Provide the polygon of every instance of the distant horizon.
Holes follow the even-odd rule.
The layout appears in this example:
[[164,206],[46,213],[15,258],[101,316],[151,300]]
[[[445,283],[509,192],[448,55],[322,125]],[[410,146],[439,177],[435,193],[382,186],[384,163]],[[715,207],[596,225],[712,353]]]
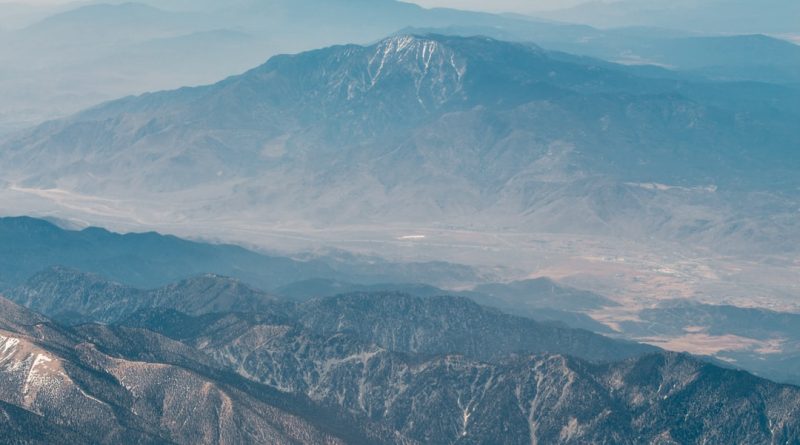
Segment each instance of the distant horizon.
[[[519,13],[524,14],[533,12],[559,9],[571,7],[586,2],[582,0],[500,0],[494,1],[490,4],[480,0],[397,0],[404,2],[417,4],[426,8],[435,8],[439,7],[489,12],[500,13]],[[0,4],[7,4],[41,6],[63,5],[73,3],[77,4],[90,2],[77,0],[0,0]],[[102,3],[123,3],[118,1],[99,2]]]
[[410,3],[414,3],[427,8],[449,8],[498,13],[508,13],[529,14],[540,12],[550,11],[568,8],[579,5],[587,2],[584,0],[505,0],[494,1],[489,4],[480,0],[400,0]]

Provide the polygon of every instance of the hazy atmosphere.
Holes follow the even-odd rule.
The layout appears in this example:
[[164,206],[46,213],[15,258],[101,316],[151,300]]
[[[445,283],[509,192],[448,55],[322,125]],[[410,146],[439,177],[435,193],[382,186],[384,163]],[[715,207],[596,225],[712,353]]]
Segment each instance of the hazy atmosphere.
[[584,2],[579,0],[502,0],[489,2],[477,0],[419,0],[411,3],[415,3],[428,8],[440,7],[481,11],[498,12],[509,12],[525,14],[537,11],[560,9],[577,5]]
[[477,0],[250,0],[0,1],[0,443],[385,444],[792,444],[800,441],[800,4],[794,0],[481,1]]

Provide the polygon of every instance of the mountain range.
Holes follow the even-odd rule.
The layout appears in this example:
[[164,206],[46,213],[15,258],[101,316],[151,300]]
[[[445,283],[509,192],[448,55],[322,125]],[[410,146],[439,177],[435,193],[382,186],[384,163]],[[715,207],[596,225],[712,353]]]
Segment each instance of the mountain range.
[[[272,55],[297,52],[335,44],[373,42],[407,27],[445,30],[454,28],[469,29],[468,35],[499,35],[501,39],[534,42],[547,48],[628,63],[663,64],[679,70],[690,69],[719,78],[799,82],[796,58],[779,58],[793,46],[775,38],[764,37],[742,46],[740,35],[729,38],[731,30],[706,30],[701,36],[719,37],[719,44],[706,45],[686,40],[697,33],[623,24],[623,29],[604,29],[515,15],[500,15],[438,8],[428,9],[400,1],[305,0],[299,1],[228,1],[223,9],[216,2],[155,1],[134,2],[94,1],[54,5],[3,4],[5,14],[0,21],[0,60],[9,68],[0,73],[0,91],[5,99],[0,106],[0,135],[51,119],[65,116],[98,103],[126,95],[208,83],[248,69]],[[745,34],[778,33],[760,25],[739,31]],[[735,58],[736,48],[742,48],[754,58]],[[781,11],[793,6],[784,4],[771,9]],[[681,23],[673,21],[671,28],[684,29]],[[603,14],[594,10],[590,16],[600,19]],[[739,4],[718,14],[741,9]],[[721,66],[719,54],[729,55]],[[606,11],[619,5],[602,4]],[[675,48],[691,49],[680,55]]]
[[0,253],[0,290],[12,288],[23,284],[37,273],[52,267],[70,268],[98,274],[124,285],[149,289],[167,285],[193,276],[210,273],[241,279],[255,286],[270,289],[307,279],[329,278],[350,279],[357,283],[405,282],[444,282],[451,281],[468,282],[478,280],[479,272],[466,266],[441,262],[395,263],[374,258],[332,254],[298,258],[266,254],[227,244],[206,243],[162,235],[154,232],[121,234],[95,227],[78,230],[63,229],[51,221],[27,217],[0,218],[0,244],[4,245]]
[[676,29],[699,32],[744,33],[764,32],[777,34],[786,33],[798,33],[800,27],[792,18],[800,14],[800,9],[795,1],[787,0],[768,0],[756,3],[745,0],[679,0],[668,2],[653,0],[617,0],[613,1],[589,1],[570,8],[540,14],[549,18],[587,24],[602,27],[625,27],[648,26]]
[[[769,383],[743,372],[724,369],[687,356],[617,343],[635,356],[621,362],[591,361],[554,354],[531,354],[542,348],[570,351],[571,345],[587,346],[585,330],[578,343],[539,343],[525,331],[538,325],[453,298],[427,298],[375,293],[312,300],[285,312],[216,312],[193,316],[160,306],[140,310],[116,325],[84,324],[69,329],[4,299],[0,299],[0,382],[1,421],[21,441],[120,443],[175,443],[265,441],[272,443],[528,443],[535,441],[562,444],[610,441],[617,443],[793,443],[800,433],[797,387]],[[582,355],[603,352],[602,342],[590,349],[572,350]],[[405,329],[399,329],[392,320],[403,320]],[[526,340],[522,343],[508,343],[513,337]],[[334,307],[341,311],[341,318],[330,311]]]
[[592,2],[536,17],[424,7],[396,0],[90,0],[56,5],[0,3],[0,308],[0,444],[49,444],[570,444],[800,444],[800,305],[796,300],[800,267],[800,44],[793,0],[620,0]]
[[591,57],[625,65],[649,76],[696,80],[739,81],[752,81],[796,86],[800,78],[800,45],[765,34],[725,35],[708,35],[644,27],[635,28],[603,29],[542,22],[527,23],[499,26],[452,26],[440,28],[428,28],[414,27],[403,29],[402,33],[428,34],[433,33],[464,36],[488,36],[500,40],[534,43],[550,50]]
[[380,428],[363,426],[343,415],[317,407],[306,399],[284,394],[206,364],[204,356],[178,343],[154,334],[95,325],[76,330],[62,328],[1,298],[3,311],[0,320],[0,372],[3,376],[0,391],[5,411],[14,415],[3,418],[3,423],[24,430],[13,436],[11,443],[41,443],[55,437],[56,443],[230,443],[256,442],[285,443],[382,443]]
[[[61,323],[72,325],[89,322],[119,323],[139,312],[155,307],[194,317],[227,312],[266,312],[288,318],[296,307],[301,307],[318,298],[323,300],[342,295],[404,295],[437,300],[440,306],[451,300],[462,311],[475,306],[465,305],[468,300],[511,314],[538,321],[553,332],[573,328],[643,342],[678,351],[691,351],[777,381],[794,383],[800,381],[795,365],[800,340],[792,323],[798,316],[793,312],[668,300],[637,308],[593,292],[572,288],[545,278],[497,283],[472,269],[446,263],[428,264],[377,263],[355,258],[347,259],[323,257],[303,259],[269,256],[230,246],[197,243],[159,235],[120,235],[98,229],[79,232],[61,229],[49,222],[27,218],[0,219],[0,237],[8,247],[3,276],[5,296]],[[394,333],[370,333],[371,341],[404,331],[404,320],[390,321],[392,313],[405,313],[398,307],[381,314],[352,313],[353,318],[360,320],[360,328],[371,329],[366,321],[371,317]],[[447,343],[466,336],[466,332],[449,333],[446,327],[435,325],[424,334],[434,343]],[[593,344],[585,339],[540,333],[532,338],[551,338],[545,344]],[[325,311],[341,316],[364,308],[335,305]],[[460,286],[457,290],[437,287],[428,280],[443,278]],[[478,343],[485,350],[510,350]],[[410,308],[426,300],[409,300]],[[515,323],[495,321],[489,324],[511,325]],[[341,327],[344,320],[339,317],[336,326]],[[424,311],[434,315],[435,307]],[[568,353],[579,356],[577,348]],[[498,312],[490,316],[502,320]],[[469,281],[477,284],[464,288]],[[506,342],[515,336],[509,333]]]
[[244,74],[212,85],[121,99],[36,128],[2,144],[2,177],[16,190],[46,189],[119,203],[135,214],[145,205],[149,218],[183,220],[233,218],[240,223],[255,218],[275,224],[320,227],[378,223],[457,226],[466,216],[480,229],[580,233],[677,240],[733,251],[758,248],[765,252],[785,251],[796,237],[796,155],[800,91],[776,85],[678,80],[644,76],[619,65],[551,53],[534,46],[475,37],[395,35],[372,46],[338,46],[291,56],[279,56]]
[[[799,390],[690,356],[568,327],[562,322],[537,321],[476,304],[478,300],[531,315],[553,310],[577,314],[620,307],[616,302],[595,293],[568,288],[546,279],[483,284],[449,297],[444,290],[421,284],[354,284],[328,279],[307,279],[262,292],[232,278],[205,273],[149,290],[114,282],[99,275],[53,265],[53,261],[72,259],[72,266],[99,264],[77,262],[76,251],[102,258],[126,236],[91,228],[90,234],[103,233],[103,243],[86,241],[84,232],[67,231],[47,222],[29,218],[3,219],[10,256],[28,251],[23,270],[43,270],[4,294],[17,303],[0,297],[0,411],[4,434],[27,443],[235,443],[255,441],[285,443],[529,443],[533,440],[561,444],[611,441],[615,443],[793,443],[800,433]],[[620,329],[632,335],[672,334],[686,324],[706,325],[710,334],[769,338],[791,334],[792,315],[729,307],[666,305],[639,313],[637,321],[620,322]],[[220,252],[229,248],[150,234],[152,248],[168,241],[177,260],[181,251]],[[160,256],[141,249],[136,255],[123,255],[131,265],[148,264]],[[195,268],[216,266],[214,262],[191,263],[184,258],[172,273],[190,273]],[[34,246],[48,241],[60,255],[37,255]],[[745,366],[753,363],[733,354]],[[786,366],[770,362],[778,371]]]
[[[65,324],[76,325],[89,322],[119,323],[151,309],[165,310],[198,317],[210,314],[243,313],[263,313],[279,318],[293,318],[308,328],[326,335],[341,331],[398,352],[428,354],[457,353],[487,360],[519,351],[538,352],[557,351],[594,360],[619,359],[654,349],[637,344],[611,341],[602,336],[552,323],[541,323],[482,307],[464,297],[449,297],[443,292],[435,296],[423,297],[388,291],[377,291],[337,295],[326,298],[293,303],[254,289],[232,279],[211,275],[198,276],[154,290],[144,291],[107,281],[98,276],[61,268],[52,268],[34,276],[27,284],[6,292],[6,296],[16,302]],[[490,326],[493,333],[485,335]]]

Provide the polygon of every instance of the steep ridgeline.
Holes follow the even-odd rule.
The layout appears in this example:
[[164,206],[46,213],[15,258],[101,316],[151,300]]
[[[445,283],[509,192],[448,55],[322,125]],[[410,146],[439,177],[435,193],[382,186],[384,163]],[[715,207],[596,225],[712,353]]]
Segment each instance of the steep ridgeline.
[[[4,299],[0,299],[0,378],[0,407],[3,443],[92,443],[125,444],[267,443],[288,444],[409,443],[376,425],[317,406],[304,397],[281,393],[210,365],[208,357],[182,344],[151,332],[88,324],[73,332],[43,321],[29,326],[30,320],[41,318]],[[20,330],[7,330],[6,326],[19,326]]]
[[786,40],[761,34],[704,36],[693,33],[651,28],[599,29],[564,24],[538,22],[532,26],[452,26],[440,28],[406,28],[400,33],[421,35],[434,34],[469,36],[481,35],[507,41],[534,42],[549,50],[564,51],[564,57],[587,56],[609,61],[616,61],[632,65],[626,68],[642,75],[665,78],[698,80],[704,78],[711,80],[767,82],[795,86],[800,78],[800,46]]
[[[791,443],[800,439],[800,388],[777,385],[741,372],[722,369],[682,355],[661,352],[613,364],[593,365],[580,360],[551,355],[517,356],[487,363],[463,356],[401,353],[361,340],[345,320],[341,331],[317,332],[251,315],[233,314],[202,318],[180,317],[163,310],[137,314],[130,323],[157,330],[163,327],[175,333],[175,338],[194,346],[247,377],[288,392],[304,394],[324,404],[338,406],[380,422],[410,438],[429,444],[528,444],[533,443],[566,444],[604,443],[625,444],[658,443],[668,444],[733,443],[764,444]],[[411,325],[417,321],[411,312]]]
[[[633,340],[646,341],[676,339],[692,335],[734,339],[744,346],[715,352],[714,357],[774,381],[796,384],[800,383],[800,314],[732,306],[700,304],[680,300],[663,302],[637,312],[636,319],[620,321],[617,332],[591,318],[585,313],[604,308],[614,308],[618,304],[598,294],[564,286],[547,279],[541,279],[478,285],[470,291],[454,293],[487,306],[496,307],[509,313],[543,321],[556,321],[575,327],[606,334],[614,333]],[[431,286],[392,284],[365,286],[330,280],[316,279],[294,283],[274,290],[277,296],[301,301],[305,298],[332,296],[343,293],[374,292],[381,289],[426,297],[448,295],[446,291]]]
[[260,253],[237,246],[197,242],[152,232],[120,234],[93,227],[82,230],[66,230],[48,221],[27,217],[7,217],[0,220],[0,290],[18,286],[34,275],[52,266],[61,266],[99,274],[123,284],[150,289],[202,274],[211,273],[234,277],[265,289],[281,286],[295,281],[321,277],[347,279],[366,282],[430,280],[474,281],[477,273],[470,267],[442,262],[426,263],[392,263],[372,258],[364,261],[358,257],[297,259]]
[[594,60],[549,53],[535,46],[497,41],[490,38],[400,35],[366,46],[347,45],[273,58],[262,66],[212,85],[130,97],[102,105],[63,120],[46,123],[1,145],[0,178],[17,187],[56,188],[91,196],[112,197],[135,209],[137,202],[161,203],[165,218],[191,222],[193,218],[262,222],[308,221],[320,226],[373,223],[462,225],[466,216],[476,227],[686,239],[732,249],[744,245],[784,250],[799,236],[794,218],[777,218],[796,212],[800,91],[782,86],[725,82],[697,82],[643,77],[637,70]]
[[610,328],[588,316],[586,312],[605,307],[612,307],[618,304],[609,299],[594,293],[562,285],[546,278],[506,283],[497,283],[478,285],[470,291],[458,291],[444,290],[430,285],[415,283],[386,283],[367,285],[357,284],[327,279],[312,279],[293,283],[271,290],[274,294],[280,297],[296,301],[304,301],[316,298],[352,293],[395,292],[422,297],[429,297],[446,295],[463,296],[486,306],[498,308],[512,314],[528,317],[538,321],[562,323],[572,327],[603,333],[613,333]]
[[[790,444],[800,440],[800,388],[775,384],[742,372],[723,369],[686,356],[645,350],[622,362],[600,364],[553,354],[529,354],[542,346],[525,342],[540,334],[538,325],[517,322],[512,317],[452,298],[422,298],[387,294],[343,296],[307,302],[295,308],[299,322],[280,315],[249,313],[220,313],[192,316],[164,308],[139,310],[120,326],[88,324],[72,329],[62,328],[6,300],[0,300],[0,402],[15,405],[5,423],[36,426],[44,438],[66,429],[66,438],[95,443],[389,443],[474,444],[693,443]],[[408,329],[399,329],[397,339],[387,335],[401,317],[408,320]],[[439,345],[419,340],[430,337],[456,339]],[[340,325],[333,325],[329,310],[341,311]],[[599,351],[606,344],[581,337]],[[497,335],[512,337],[510,341],[488,338]],[[385,329],[376,323],[385,318]]]
[[460,354],[483,360],[497,360],[510,354],[559,353],[596,361],[618,360],[655,351],[656,349],[643,345],[610,339],[587,331],[538,322],[525,318],[506,314],[477,304],[465,298],[444,296],[427,298],[407,296],[403,294],[378,292],[369,294],[350,294],[307,302],[296,309],[297,318],[304,327],[327,336],[340,332],[346,332],[364,341],[373,342],[391,351],[423,355]]
[[13,444],[69,445],[86,442],[87,438],[67,428],[62,427],[33,412],[25,410],[14,405],[0,402],[0,443]]
[[11,300],[60,322],[70,324],[78,324],[86,322],[101,322],[108,323],[120,320],[141,309],[158,307],[174,309],[190,315],[197,315],[216,312],[240,312],[265,311],[279,306],[270,295],[246,286],[234,279],[208,274],[191,278],[153,290],[142,290],[106,280],[100,276],[54,266],[35,275],[23,285],[9,291],[5,294]]
[[274,311],[279,309],[274,297],[298,302],[343,294],[393,292],[422,297],[452,295],[465,297],[484,305],[544,322],[557,322],[572,327],[609,334],[611,329],[582,313],[592,309],[614,306],[614,302],[595,294],[559,285],[546,279],[480,286],[486,293],[477,291],[453,292],[422,284],[383,284],[363,285],[324,279],[303,280],[277,289],[269,293],[256,290],[234,279],[208,274],[197,276],[153,290],[144,290],[120,284],[96,275],[62,267],[54,266],[34,275],[23,284],[7,291],[6,296],[14,301],[60,322],[70,324],[86,322],[115,322],[140,309],[154,307],[171,308],[192,315],[215,312],[238,311]]
[[[142,290],[107,281],[95,275],[62,268],[52,268],[35,276],[25,284],[7,292],[6,296],[59,322],[72,325],[89,322],[117,323],[147,309],[172,310],[165,313],[163,324],[181,326],[185,316],[201,316],[203,320],[213,319],[214,314],[233,312],[257,313],[278,323],[296,324],[327,335],[340,331],[394,351],[419,354],[461,354],[483,360],[497,360],[510,354],[559,353],[591,360],[615,360],[653,351],[650,347],[624,342],[593,334],[612,334],[636,341],[652,342],[654,338],[668,340],[694,335],[734,339],[746,347],[714,352],[713,357],[762,377],[785,383],[796,383],[800,340],[796,328],[798,315],[726,306],[697,305],[671,302],[638,312],[638,321],[630,320],[619,323],[620,332],[614,332],[580,312],[605,307],[613,307],[614,303],[597,294],[561,286],[544,279],[478,286],[475,290],[448,297],[446,291],[426,285],[356,285],[326,280],[310,280],[296,283],[277,290],[277,296],[253,289],[234,279],[211,275],[199,276],[153,290]],[[299,295],[330,295],[304,301]],[[189,335],[178,330],[169,335]]]
[[116,323],[146,309],[172,310],[179,314],[202,315],[235,312],[255,313],[304,326],[313,331],[329,335],[335,332],[349,332],[363,341],[377,344],[394,351],[427,354],[457,353],[487,360],[499,359],[513,353],[559,353],[596,361],[615,360],[655,351],[652,347],[611,339],[591,332],[510,315],[477,304],[464,297],[417,297],[402,293],[377,291],[318,299],[299,304],[282,301],[230,279],[217,276],[202,276],[150,291],[140,290],[105,281],[94,275],[57,268],[36,275],[26,284],[6,293],[9,299],[64,323],[75,324],[89,322]]

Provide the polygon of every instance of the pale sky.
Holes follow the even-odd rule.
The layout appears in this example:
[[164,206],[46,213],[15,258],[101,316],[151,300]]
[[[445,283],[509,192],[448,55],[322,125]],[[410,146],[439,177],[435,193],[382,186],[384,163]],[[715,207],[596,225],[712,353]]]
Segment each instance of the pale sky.
[[[465,9],[498,12],[516,12],[523,13],[540,10],[555,9],[567,7],[583,2],[583,0],[403,0],[412,3],[416,3],[426,7],[447,7],[459,9]],[[37,5],[66,3],[73,2],[76,0],[0,0],[0,3],[13,3]]]
[[419,4],[425,7],[445,7],[496,12],[508,12],[527,13],[535,11],[558,9],[573,6],[581,3],[585,3],[585,0],[406,0],[406,1]]

